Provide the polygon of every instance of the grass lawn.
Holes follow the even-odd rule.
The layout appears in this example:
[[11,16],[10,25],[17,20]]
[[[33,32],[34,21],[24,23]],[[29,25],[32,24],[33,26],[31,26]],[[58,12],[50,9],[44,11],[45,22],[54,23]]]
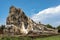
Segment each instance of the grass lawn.
[[60,35],[56,35],[58,36],[53,36],[41,38],[41,37],[32,38],[30,37],[4,37],[0,38],[0,40],[60,40]]
[[42,38],[37,38],[33,40],[60,40],[60,35],[56,36],[54,36]]

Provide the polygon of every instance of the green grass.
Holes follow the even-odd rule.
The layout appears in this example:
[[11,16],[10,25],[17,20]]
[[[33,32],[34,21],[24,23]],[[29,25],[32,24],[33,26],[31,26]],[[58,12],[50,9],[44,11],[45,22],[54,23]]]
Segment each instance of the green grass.
[[0,40],[32,40],[32,38],[28,37],[4,37],[0,38]]
[[33,37],[4,37],[0,38],[0,40],[60,40],[60,35],[56,36],[54,36],[46,37],[42,38],[44,37],[40,38],[42,37],[31,38]]
[[42,38],[37,38],[34,40],[60,40],[60,35],[56,36],[54,36]]

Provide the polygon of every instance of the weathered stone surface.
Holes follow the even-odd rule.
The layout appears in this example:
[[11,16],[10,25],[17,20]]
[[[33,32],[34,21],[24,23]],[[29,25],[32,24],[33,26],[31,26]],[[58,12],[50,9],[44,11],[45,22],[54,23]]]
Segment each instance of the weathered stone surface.
[[24,22],[25,28],[27,26],[28,22],[28,18],[25,14],[21,9],[18,9],[13,6],[10,7],[9,16],[7,18],[6,24],[8,25],[13,24],[18,27],[21,27],[21,22]]
[[10,7],[9,16],[7,17],[6,24],[9,25],[13,25],[11,24],[15,25],[15,26],[20,28],[21,30],[22,26],[22,22],[25,24],[23,24],[25,29],[27,29],[31,30],[33,26],[33,21],[25,15],[25,13],[20,9],[16,8],[13,6]]
[[[46,32],[45,29],[46,28],[49,33],[48,28],[44,27],[46,26],[40,23],[38,24],[36,23],[28,17],[26,16],[24,12],[20,9],[13,6],[11,6],[9,12],[9,14],[6,21],[6,25],[14,25],[10,31],[12,30],[13,33],[20,33],[24,34],[22,35],[27,34],[31,31],[34,33],[40,34],[41,31],[43,33]],[[53,31],[55,30],[50,29]]]

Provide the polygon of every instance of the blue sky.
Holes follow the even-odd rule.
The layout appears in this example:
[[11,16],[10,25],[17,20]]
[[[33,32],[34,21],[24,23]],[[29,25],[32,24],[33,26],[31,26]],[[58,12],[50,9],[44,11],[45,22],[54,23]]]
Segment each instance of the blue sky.
[[[37,22],[37,21],[41,21],[41,23],[43,23],[43,24],[50,24],[54,26],[56,26],[60,24],[60,16],[59,16],[60,15],[59,11],[57,7],[59,7],[60,8],[59,4],[60,5],[60,0],[0,0],[0,26],[1,24],[5,24],[6,23],[6,18],[8,16],[9,13],[9,8],[10,6],[14,5],[15,7],[17,7],[17,8],[21,8],[25,13],[28,16],[32,19]],[[58,10],[57,15],[53,14],[54,13],[56,12],[53,10],[53,8]],[[51,11],[51,12],[49,12],[50,13],[49,15],[51,16],[46,15],[46,11],[44,10]],[[40,13],[42,12],[43,19],[41,18],[41,14]],[[50,10],[52,7],[53,13],[52,13],[52,11]],[[48,18],[44,18],[45,16],[48,16]],[[38,17],[37,18],[35,16],[37,16],[38,13]],[[51,13],[52,13],[52,16]],[[39,19],[42,19],[42,20]],[[42,11],[44,11],[42,12]],[[43,13],[43,12],[45,12]],[[36,20],[36,19],[38,19]],[[57,20],[56,20],[57,19]]]

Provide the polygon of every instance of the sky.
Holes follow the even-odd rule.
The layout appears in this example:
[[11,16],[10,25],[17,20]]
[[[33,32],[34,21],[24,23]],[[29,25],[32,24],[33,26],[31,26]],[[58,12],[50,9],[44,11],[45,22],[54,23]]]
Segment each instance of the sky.
[[24,11],[26,15],[36,22],[39,23],[37,22],[41,22],[43,24],[50,24],[55,27],[56,26],[60,25],[60,0],[0,0],[0,25],[5,24],[6,24],[6,18],[7,18],[9,13],[9,9],[12,5],[18,8],[20,8]]

